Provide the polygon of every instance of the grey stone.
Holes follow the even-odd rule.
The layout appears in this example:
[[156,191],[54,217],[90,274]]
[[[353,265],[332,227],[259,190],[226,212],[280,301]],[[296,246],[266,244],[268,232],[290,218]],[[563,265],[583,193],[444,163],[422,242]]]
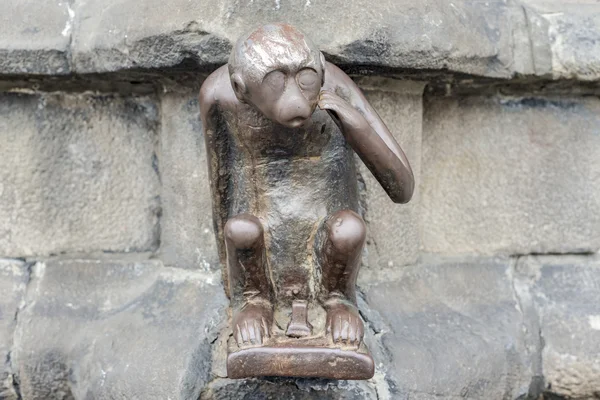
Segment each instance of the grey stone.
[[10,0],[0,0],[0,74],[39,74],[58,75],[70,73],[68,55],[73,24],[71,2],[67,0],[48,2],[41,2],[33,0],[14,1]]
[[19,398],[15,388],[18,384],[15,380],[14,374],[15,374],[13,359],[12,355],[14,331],[16,327],[18,315],[23,303],[28,279],[28,271],[27,266],[23,261],[8,260],[0,260],[0,298],[0,399],[15,400]]
[[143,251],[155,249],[158,241],[159,187],[158,175],[153,166],[158,118],[156,105],[152,98],[132,98],[113,96],[46,94],[41,95],[9,93],[0,95],[0,219],[0,256],[20,257],[73,252],[107,251],[114,252]]
[[465,0],[457,0],[451,3],[431,0],[417,2],[410,0],[372,2],[367,0],[347,2],[327,2],[304,0],[274,0],[270,3],[251,1],[242,3],[231,0],[214,0],[199,2],[176,0],[167,3],[157,0],[143,2],[107,0],[103,1],[79,1],[74,4],[75,24],[73,43],[73,61],[76,72],[100,72],[131,68],[162,68],[183,65],[187,62],[204,66],[225,63],[232,44],[241,33],[258,25],[274,21],[286,21],[310,33],[312,39],[334,60],[340,63],[369,65],[390,68],[439,69],[489,76],[506,77],[511,76],[512,37],[506,2],[476,2]]
[[206,270],[219,268],[219,263],[212,221],[211,195],[210,191],[204,139],[202,131],[196,90],[168,93],[162,97],[162,126],[160,138],[159,164],[161,172],[163,217],[161,221],[161,259],[168,265],[184,268],[189,268]]
[[532,35],[532,43],[548,42],[551,49],[551,58],[552,76],[556,79],[597,80],[600,76],[600,7],[598,2],[590,0],[563,1],[558,0],[525,0],[531,14],[535,13],[531,26],[545,25],[549,41],[545,38],[540,38]]
[[[527,22],[527,26],[529,33],[528,38],[529,38],[531,57],[533,64],[533,74],[543,77],[551,77],[553,66],[553,55],[550,41],[549,22],[542,15],[532,8],[524,8]],[[521,72],[517,68],[515,72]],[[527,73],[525,70],[523,73]]]
[[217,379],[209,384],[201,394],[200,400],[219,400],[238,399],[242,400],[277,399],[293,399],[348,400],[378,400],[376,389],[368,382],[360,381],[337,381],[317,379],[271,378],[243,380]]
[[[367,243],[367,264],[369,268],[379,268],[394,265],[415,264],[419,255],[419,236],[420,208],[418,187],[411,201],[406,205],[398,205],[394,204],[364,164],[357,158],[357,163],[360,167],[359,171],[364,182],[365,194],[363,203],[366,210],[365,219],[369,225]],[[364,78],[357,81],[368,100],[384,121],[405,152],[413,170],[416,182],[420,182],[422,114],[422,92],[425,84],[419,82],[399,81],[388,79]]]
[[598,40],[600,29],[600,6],[594,0],[577,0],[566,2],[557,0],[483,1],[458,0],[451,2],[402,0],[337,2],[322,2],[307,0],[274,0],[269,3],[250,1],[243,4],[235,0],[211,0],[203,2],[176,0],[166,3],[156,0],[142,2],[114,0],[98,1],[85,0],[40,4],[31,0],[18,2],[3,0],[0,28],[0,74],[44,74],[91,73],[140,69],[183,68],[188,70],[209,69],[226,62],[232,44],[240,34],[257,25],[275,21],[286,21],[306,30],[331,60],[348,65],[362,65],[401,72],[407,69],[457,73],[496,78],[511,78],[523,75],[559,79],[597,80],[600,75]]
[[547,20],[531,6],[530,2],[526,0],[520,4],[516,2],[512,2],[510,8],[513,37],[513,50],[514,72],[520,75],[544,77],[550,77],[552,70],[552,53],[549,36],[549,24]]
[[597,131],[600,124],[600,101],[596,98],[553,98],[468,97],[431,99],[426,103],[423,133],[423,156],[421,188],[422,210],[422,243],[424,251],[445,254],[513,254],[597,251],[600,247],[600,138]]
[[521,279],[526,280],[530,286],[529,296],[536,311],[539,324],[542,346],[542,365],[545,381],[544,389],[547,393],[570,399],[588,399],[597,398],[600,390],[600,256],[540,256],[523,258],[519,264]]
[[224,309],[227,303],[217,275],[163,267],[159,261],[143,261],[136,262],[85,260],[57,260],[37,263],[33,269],[26,307],[21,313],[15,346],[15,362],[19,366],[20,388],[24,399],[114,399],[118,398],[161,399],[197,399],[202,389],[210,378],[212,343],[218,336],[218,328],[226,314]]
[[384,376],[380,379],[388,383],[390,399],[402,399],[464,398],[469,399],[513,399],[527,394],[533,380],[532,361],[527,352],[523,328],[523,318],[512,287],[510,260],[493,259],[449,260],[430,259],[420,266],[378,271],[371,284],[362,287],[368,307],[363,307],[361,313],[385,350],[376,356],[377,374]]

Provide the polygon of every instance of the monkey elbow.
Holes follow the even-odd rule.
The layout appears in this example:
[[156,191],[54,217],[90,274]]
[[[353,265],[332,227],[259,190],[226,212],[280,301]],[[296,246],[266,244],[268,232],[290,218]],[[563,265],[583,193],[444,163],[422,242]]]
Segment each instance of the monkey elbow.
[[411,179],[407,182],[402,183],[400,182],[387,190],[388,195],[393,202],[397,204],[405,204],[409,202],[412,198],[414,193],[414,179]]
[[407,193],[403,191],[399,191],[401,192],[388,193],[392,201],[397,204],[405,204],[409,202],[412,198],[413,193],[411,192]]

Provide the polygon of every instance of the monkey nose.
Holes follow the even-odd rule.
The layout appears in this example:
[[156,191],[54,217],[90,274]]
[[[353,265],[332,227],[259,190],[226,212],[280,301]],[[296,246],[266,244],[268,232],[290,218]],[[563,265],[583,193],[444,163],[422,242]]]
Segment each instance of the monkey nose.
[[307,103],[306,104],[298,105],[292,108],[289,113],[287,117],[287,121],[292,125],[299,125],[303,123],[310,118],[311,114],[311,110]]

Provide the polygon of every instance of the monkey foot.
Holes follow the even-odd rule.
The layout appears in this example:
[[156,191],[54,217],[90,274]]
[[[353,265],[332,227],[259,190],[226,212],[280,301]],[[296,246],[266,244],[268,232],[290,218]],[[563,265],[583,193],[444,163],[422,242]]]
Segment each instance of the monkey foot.
[[239,347],[244,347],[256,345],[262,345],[264,340],[271,335],[271,329],[273,318],[273,312],[270,305],[264,304],[247,303],[234,315],[233,322],[233,333],[236,341]]
[[364,327],[357,310],[357,307],[341,299],[330,299],[324,304],[327,312],[326,329],[335,344],[354,346],[359,346],[363,339],[364,335]]

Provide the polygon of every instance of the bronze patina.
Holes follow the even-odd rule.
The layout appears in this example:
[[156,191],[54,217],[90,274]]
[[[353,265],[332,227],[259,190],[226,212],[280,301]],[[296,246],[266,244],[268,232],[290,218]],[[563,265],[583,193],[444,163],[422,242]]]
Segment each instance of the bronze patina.
[[358,311],[355,286],[366,234],[366,226],[358,211],[357,179],[353,153],[357,153],[394,202],[407,203],[413,194],[414,178],[406,156],[386,126],[352,80],[340,69],[327,61],[308,37],[289,24],[269,24],[241,37],[233,49],[228,63],[207,77],[200,91],[200,105],[206,143],[213,201],[213,216],[226,290],[231,302],[232,317],[227,363],[228,377],[233,378],[265,376],[319,377],[337,379],[368,379],[374,375],[374,363],[363,341],[364,327]]

